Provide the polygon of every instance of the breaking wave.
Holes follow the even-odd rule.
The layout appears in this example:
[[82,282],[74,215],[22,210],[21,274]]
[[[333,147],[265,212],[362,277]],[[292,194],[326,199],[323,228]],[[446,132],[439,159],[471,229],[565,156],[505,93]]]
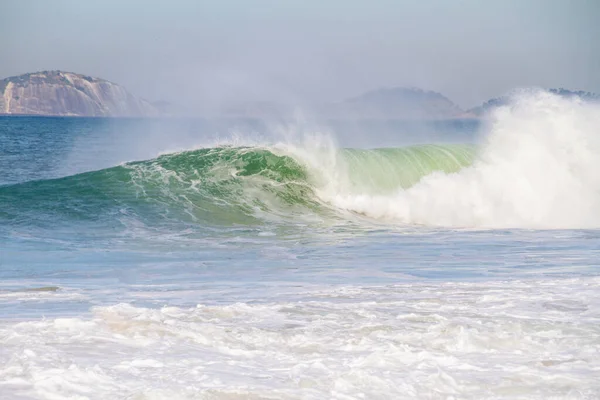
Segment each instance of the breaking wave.
[[507,228],[600,228],[600,106],[577,98],[565,98],[543,91],[526,91],[515,95],[510,104],[496,109],[490,117],[487,136],[471,166],[455,174],[432,173],[407,190],[399,190],[392,195],[334,195],[333,200],[337,206],[354,210],[380,219],[400,221],[407,223],[439,226]]
[[104,218],[108,215],[133,214],[144,219],[176,220],[228,224],[252,223],[273,216],[291,218],[310,213],[323,216],[332,212],[332,205],[318,195],[324,188],[334,186],[349,193],[388,194],[401,187],[407,188],[432,171],[454,172],[469,164],[473,160],[474,151],[472,147],[456,145],[439,146],[424,145],[405,148],[368,150],[344,149],[337,152],[336,168],[344,168],[346,181],[329,182],[333,172],[320,169],[323,165],[311,165],[288,147],[215,147],[164,155],[152,160],[130,163],[119,166],[57,179],[29,182],[0,188],[0,200],[10,206],[0,211],[4,218],[26,222],[36,219],[39,215],[85,219]]
[[286,221],[310,218],[345,218],[353,214],[393,223],[459,227],[579,228],[600,226],[600,108],[575,98],[567,99],[546,92],[536,91],[518,94],[509,105],[497,109],[490,118],[486,140],[478,147],[471,145],[423,145],[400,148],[368,149],[336,149],[330,146],[295,146],[285,145],[238,147],[223,146],[163,155],[157,158],[52,180],[35,181],[0,187],[0,219],[19,224],[51,224],[67,219],[117,221],[124,215],[136,217],[149,224],[159,221],[226,225],[264,223],[269,220]]

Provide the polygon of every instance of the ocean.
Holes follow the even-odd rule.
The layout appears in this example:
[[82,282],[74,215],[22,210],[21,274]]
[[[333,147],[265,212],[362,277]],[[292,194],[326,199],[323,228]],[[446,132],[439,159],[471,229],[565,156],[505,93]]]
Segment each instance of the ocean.
[[358,121],[311,123],[305,121],[268,123],[247,120],[62,118],[44,117],[0,117],[0,399],[598,399],[600,393],[600,107],[542,92],[520,94],[485,121]]

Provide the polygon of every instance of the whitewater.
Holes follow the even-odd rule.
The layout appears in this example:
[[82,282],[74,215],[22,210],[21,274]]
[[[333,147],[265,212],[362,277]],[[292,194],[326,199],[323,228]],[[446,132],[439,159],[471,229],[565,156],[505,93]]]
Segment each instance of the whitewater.
[[600,397],[600,151],[600,105],[537,90],[516,91],[508,104],[494,110],[472,133],[463,126],[424,141],[398,133],[395,143],[381,147],[375,131],[363,133],[372,139],[367,147],[345,146],[350,139],[333,128],[324,133],[296,126],[292,133],[266,127],[227,127],[236,139],[209,137],[214,127],[191,121],[180,122],[53,118],[0,118],[0,398],[21,399],[324,399],[550,399],[594,399]]

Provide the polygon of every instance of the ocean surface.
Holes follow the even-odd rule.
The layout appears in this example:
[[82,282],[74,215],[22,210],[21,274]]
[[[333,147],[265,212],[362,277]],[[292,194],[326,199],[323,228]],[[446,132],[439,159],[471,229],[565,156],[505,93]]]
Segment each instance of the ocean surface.
[[382,121],[266,123],[248,120],[163,120],[0,117],[0,399],[600,399],[600,108],[542,92],[523,93],[484,121]]

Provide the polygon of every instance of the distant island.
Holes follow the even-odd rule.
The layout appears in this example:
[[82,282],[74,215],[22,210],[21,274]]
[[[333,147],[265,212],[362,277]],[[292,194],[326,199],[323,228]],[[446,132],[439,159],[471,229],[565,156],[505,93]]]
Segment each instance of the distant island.
[[[427,91],[417,88],[394,87],[374,90],[365,93],[339,102],[318,104],[308,108],[309,114],[325,120],[400,119],[439,119],[460,118],[464,113],[461,108],[440,93],[432,91]],[[293,116],[294,108],[288,105],[265,101],[261,102],[257,101],[229,105],[222,110],[223,114],[230,117],[238,117],[249,118],[253,117],[264,118],[274,118],[284,116]]]
[[463,114],[461,108],[440,93],[432,91],[427,91],[417,88],[395,87],[397,88],[384,88],[367,92],[361,95],[338,103],[326,105],[321,112],[324,117],[339,119],[442,119],[455,118]]
[[[369,91],[361,95],[338,102],[317,105],[310,109],[313,115],[322,120],[340,120],[344,121],[363,120],[438,120],[461,119],[477,119],[485,117],[494,108],[509,104],[511,95],[491,99],[479,106],[470,109],[464,110],[445,96],[435,91],[428,91],[418,88],[394,87]],[[265,101],[263,102],[248,102],[231,105],[223,109],[221,115],[236,118],[252,118],[265,119],[288,118],[294,115],[294,108],[288,105]],[[589,92],[568,90],[563,88],[548,89],[548,91],[563,97],[578,97],[587,101],[600,101],[600,95]]]
[[[506,95],[500,97],[494,98],[487,101],[480,106],[468,110],[467,113],[477,117],[481,117],[485,115],[495,108],[507,105],[510,101],[510,95]],[[600,101],[600,95],[594,93],[583,91],[573,91],[562,88],[552,88],[547,91],[566,98],[578,97],[583,100],[597,102],[595,101]]]
[[[152,103],[134,96],[121,86],[103,79],[75,73],[55,70],[29,73],[0,80],[0,115],[23,115],[111,117],[199,116],[189,112],[184,107],[163,101]],[[319,104],[309,108],[311,114],[320,119],[331,120],[432,120],[482,118],[494,108],[509,103],[510,96],[504,96],[491,99],[479,106],[468,110],[464,110],[440,93],[417,88],[393,87],[374,90],[339,102]],[[294,116],[294,106],[266,101],[256,101],[225,105],[216,116],[228,118],[286,119]],[[563,97],[579,97],[585,100],[600,101],[600,95],[588,92],[569,90],[561,88],[548,90]]]
[[15,115],[79,116],[106,117],[125,117],[134,116],[139,117],[156,116],[161,113],[156,107],[144,100],[135,97],[120,85],[101,79],[75,73],[59,71],[43,71],[34,73],[29,73],[0,80],[0,114]]

